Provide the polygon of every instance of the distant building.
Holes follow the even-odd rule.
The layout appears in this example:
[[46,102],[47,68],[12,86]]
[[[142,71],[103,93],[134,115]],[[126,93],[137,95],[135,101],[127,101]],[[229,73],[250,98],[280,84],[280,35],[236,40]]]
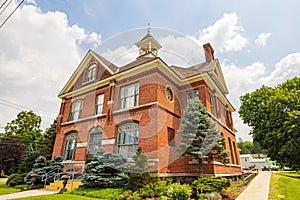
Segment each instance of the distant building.
[[268,167],[268,163],[266,159],[267,158],[253,158],[253,156],[249,154],[241,154],[240,156],[242,168],[249,168],[250,166],[252,167],[254,166],[255,168],[260,170],[261,169],[264,167]]
[[[82,170],[85,163],[91,160],[93,154],[100,148],[108,152],[120,154],[127,158],[129,162],[133,162],[131,158],[139,145],[151,161],[152,171],[162,175],[177,176],[196,176],[203,174],[232,176],[241,175],[240,158],[237,149],[234,125],[231,113],[236,111],[226,97],[228,91],[219,62],[214,56],[214,51],[210,44],[203,45],[206,59],[204,63],[186,68],[168,65],[157,55],[161,45],[148,33],[143,39],[136,43],[140,53],[138,57],[130,63],[120,67],[113,64],[93,51],[89,50],[58,96],[62,101],[58,119],[57,132],[53,155],[63,155],[65,166]],[[226,140],[226,149],[230,150],[230,164],[225,165],[215,161],[204,161],[201,167],[198,163],[190,162],[186,157],[178,157],[177,149],[181,139],[177,133],[180,128],[180,121],[186,108],[188,99],[199,98],[207,110],[207,115],[213,120]],[[200,167],[203,171],[199,172]]]

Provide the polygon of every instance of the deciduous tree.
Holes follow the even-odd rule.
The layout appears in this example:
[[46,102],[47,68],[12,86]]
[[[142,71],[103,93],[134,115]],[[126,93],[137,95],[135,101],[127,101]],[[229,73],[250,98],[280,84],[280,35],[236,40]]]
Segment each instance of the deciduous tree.
[[264,86],[251,93],[248,93],[241,97],[241,105],[239,113],[244,122],[248,124],[252,129],[252,133],[254,142],[258,142],[263,149],[267,151],[272,160],[276,160],[278,163],[300,169],[300,156],[299,158],[300,150],[300,136],[299,132],[300,128],[300,79],[298,76],[275,87],[270,87]]

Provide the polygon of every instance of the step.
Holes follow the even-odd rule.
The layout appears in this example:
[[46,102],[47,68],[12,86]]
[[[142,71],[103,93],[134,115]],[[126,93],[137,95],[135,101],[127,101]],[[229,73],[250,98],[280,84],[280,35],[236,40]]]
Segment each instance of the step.
[[[55,181],[54,183],[50,183],[50,185],[48,185],[47,184],[46,189],[53,190],[61,190],[59,189],[63,188],[63,181]],[[82,185],[84,184],[81,182],[73,182],[73,183],[69,181],[66,186],[66,189],[69,191],[79,188]]]

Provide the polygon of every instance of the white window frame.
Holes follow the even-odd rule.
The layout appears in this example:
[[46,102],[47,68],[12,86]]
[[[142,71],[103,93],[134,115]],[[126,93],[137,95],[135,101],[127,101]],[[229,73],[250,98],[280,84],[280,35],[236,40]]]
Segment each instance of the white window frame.
[[83,100],[77,100],[72,103],[70,112],[69,117],[69,121],[75,121],[79,119],[80,119],[81,112],[82,110],[82,106]]
[[139,133],[139,124],[135,122],[128,122],[123,124],[118,127],[117,149],[117,153],[120,154],[126,158],[133,158],[131,157],[135,154],[138,147]]
[[100,94],[99,93],[96,97],[95,108],[95,115],[98,115],[103,113],[104,96],[104,93]]
[[[88,153],[90,154],[94,154],[98,151],[97,150],[101,148],[102,143],[103,129],[101,127],[97,126],[98,127],[95,127],[91,130],[89,134],[89,138]],[[100,141],[94,141],[94,136],[96,136],[97,134],[100,138]]]
[[121,87],[120,90],[119,107],[119,109],[128,109],[132,107],[138,106],[139,96],[139,83],[137,82],[135,83]]
[[64,149],[63,154],[63,159],[66,160],[74,160],[76,149],[77,141],[78,137],[78,133],[76,132],[72,132],[67,135],[66,136]]
[[91,82],[91,81],[95,80],[96,70],[97,65],[96,64],[92,64],[88,69],[86,75],[86,82]]

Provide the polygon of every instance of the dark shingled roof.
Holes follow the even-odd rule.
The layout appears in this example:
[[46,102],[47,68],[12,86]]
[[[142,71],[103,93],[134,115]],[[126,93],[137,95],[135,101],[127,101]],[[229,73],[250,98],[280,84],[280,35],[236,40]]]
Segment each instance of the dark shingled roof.
[[138,59],[134,60],[134,61],[129,63],[125,65],[120,68],[119,72],[122,72],[138,66],[151,61],[156,59],[157,57],[141,57]]
[[184,68],[172,65],[172,66],[169,67],[182,79],[185,79],[196,75],[211,71],[213,71],[215,67],[215,61],[211,61],[210,63],[205,62],[205,63],[198,64],[188,68]]

